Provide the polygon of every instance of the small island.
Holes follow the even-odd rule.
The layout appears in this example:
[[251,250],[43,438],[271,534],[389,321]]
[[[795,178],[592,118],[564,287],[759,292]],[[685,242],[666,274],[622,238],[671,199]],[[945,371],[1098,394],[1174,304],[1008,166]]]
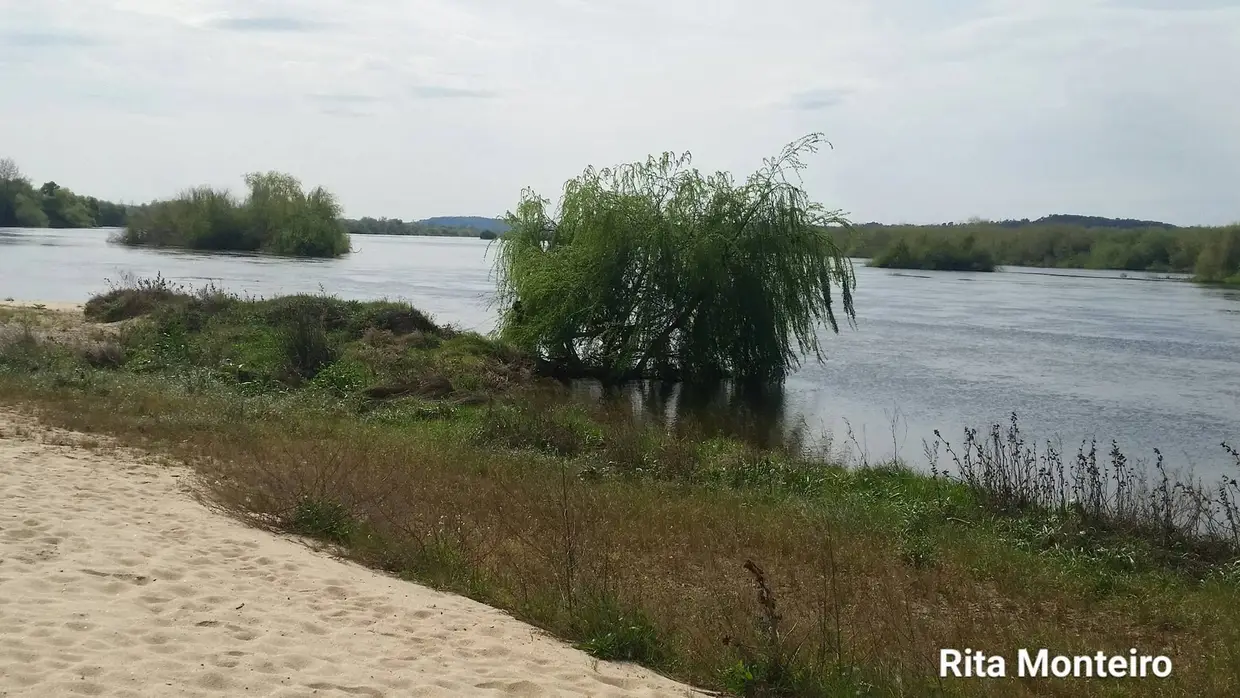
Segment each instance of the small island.
[[173,199],[153,202],[132,211],[118,242],[133,246],[172,247],[198,250],[263,252],[278,255],[302,257],[338,257],[350,251],[349,236],[340,218],[342,210],[335,196],[320,186],[307,192],[293,175],[276,172],[248,174],[245,179],[250,194],[240,202],[229,191],[203,186],[188,190]]

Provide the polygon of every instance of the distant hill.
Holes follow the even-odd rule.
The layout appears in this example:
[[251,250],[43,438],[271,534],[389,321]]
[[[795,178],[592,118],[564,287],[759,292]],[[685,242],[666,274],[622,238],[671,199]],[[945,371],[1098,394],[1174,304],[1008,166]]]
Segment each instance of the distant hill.
[[499,233],[506,232],[510,226],[501,219],[476,216],[442,216],[423,219],[418,222],[431,226],[451,228],[469,228],[481,231],[486,231]]
[[[1055,225],[1070,225],[1088,228],[1135,229],[1153,228],[1175,229],[1179,226],[1163,222],[1122,218],[1113,218],[1068,214],[1052,214],[1035,220],[1025,219],[1008,219],[993,221],[971,221],[967,223],[947,223],[923,225],[914,227],[946,227],[985,224],[995,225],[1005,228],[1020,228],[1028,226]],[[907,226],[887,224],[875,222],[867,222],[857,226],[874,228],[887,227],[907,227]]]
[[494,239],[508,227],[497,219],[478,217],[446,217],[432,218],[420,221],[407,221],[397,218],[376,218],[364,217],[360,219],[342,219],[349,232],[355,234],[432,236],[443,237],[481,237],[485,239]]
[[1039,224],[1073,224],[1087,227],[1132,229],[1133,228],[1176,228],[1177,226],[1163,222],[1121,218],[1112,218],[1066,214],[1053,214],[1039,219],[1032,223]]

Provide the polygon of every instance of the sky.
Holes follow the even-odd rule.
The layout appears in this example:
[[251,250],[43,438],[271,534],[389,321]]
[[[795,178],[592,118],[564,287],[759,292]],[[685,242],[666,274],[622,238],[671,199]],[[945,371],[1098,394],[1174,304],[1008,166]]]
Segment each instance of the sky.
[[500,215],[514,207],[527,186],[553,201],[584,167],[615,165],[666,151],[691,152],[701,171],[727,170],[741,179],[798,136],[821,131],[835,148],[810,156],[803,181],[812,198],[859,221],[929,223],[1070,213],[1161,220],[1184,225],[1240,222],[1240,0],[448,0],[0,0],[0,157],[12,157],[37,184],[47,180],[102,198],[138,203],[202,184],[242,189],[244,172],[278,169],[337,193],[348,216],[419,218],[442,215]]

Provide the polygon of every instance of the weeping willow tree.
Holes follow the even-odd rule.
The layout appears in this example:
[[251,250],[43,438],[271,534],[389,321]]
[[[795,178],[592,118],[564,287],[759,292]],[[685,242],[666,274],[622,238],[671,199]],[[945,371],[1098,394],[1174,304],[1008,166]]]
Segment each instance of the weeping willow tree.
[[850,225],[841,213],[811,201],[799,185],[804,156],[826,142],[819,133],[794,141],[740,185],[726,172],[705,176],[690,167],[690,156],[668,153],[637,163],[586,172],[567,183],[558,211],[549,210],[551,202],[526,189],[517,208],[505,218],[512,229],[496,243],[501,336],[545,359],[563,374],[618,380],[645,377],[701,382],[730,379],[745,383],[779,382],[806,354],[822,360],[818,331],[823,325],[838,333],[837,300],[849,322],[853,320],[854,269],[830,236],[830,228]]

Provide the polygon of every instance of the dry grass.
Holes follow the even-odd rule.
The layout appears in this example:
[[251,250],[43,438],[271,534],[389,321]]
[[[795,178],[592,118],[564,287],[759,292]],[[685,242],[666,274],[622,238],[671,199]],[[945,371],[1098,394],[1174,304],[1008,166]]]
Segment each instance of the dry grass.
[[[424,441],[390,430],[349,423],[282,418],[213,420],[210,414],[229,414],[226,406],[146,393],[107,398],[31,393],[5,383],[0,398],[39,405],[42,420],[70,428],[115,435],[121,443],[171,452],[192,462],[208,476],[217,503],[259,525],[316,535],[340,543],[347,554],[364,563],[479,598],[605,654],[640,659],[679,677],[710,686],[739,685],[721,670],[745,660],[750,674],[776,671],[771,658],[784,657],[786,679],[767,694],[828,695],[859,688],[876,695],[989,694],[994,685],[983,683],[940,684],[933,676],[940,647],[980,647],[1012,654],[1019,647],[1050,647],[1066,653],[1138,648],[1174,657],[1176,677],[1166,682],[1115,684],[1076,681],[1008,682],[1002,689],[1014,695],[1185,695],[1226,695],[1237,683],[1235,608],[1225,605],[1235,591],[1217,584],[1135,579],[1126,593],[1082,593],[1090,573],[1013,551],[1001,542],[961,532],[958,545],[944,539],[935,565],[910,565],[895,534],[844,506],[814,506],[737,491],[706,490],[648,481],[582,478],[573,466],[528,453],[507,453]],[[773,634],[747,562],[761,567],[781,620]]]

